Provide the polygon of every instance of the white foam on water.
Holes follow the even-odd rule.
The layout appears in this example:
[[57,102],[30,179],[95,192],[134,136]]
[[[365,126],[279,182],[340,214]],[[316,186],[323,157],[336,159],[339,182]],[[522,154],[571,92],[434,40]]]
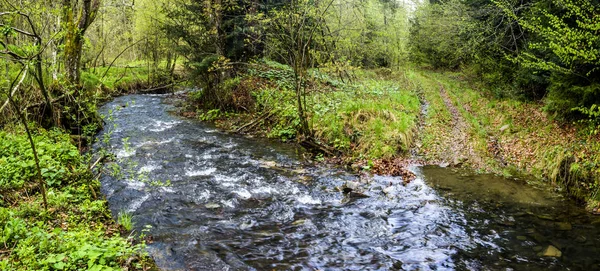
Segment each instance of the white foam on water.
[[125,149],[120,149],[116,154],[117,158],[127,158],[133,156],[135,154],[135,150],[126,151]]
[[131,179],[130,179],[126,181],[128,187],[138,190],[142,190],[146,185],[146,183],[139,181]]
[[314,199],[312,196],[308,195],[304,195],[296,198],[297,201],[303,204],[312,205],[317,205],[322,203],[321,200],[317,199]]
[[225,187],[231,187],[236,185],[236,179],[231,177],[219,174],[215,174],[217,175],[214,175],[215,180],[222,186]]
[[128,209],[129,212],[133,212],[137,210],[148,198],[149,200],[150,195],[148,194],[146,194],[146,195],[131,202],[131,203]]
[[271,187],[263,187],[256,188],[252,190],[252,193],[255,194],[279,194],[278,190],[275,189]]
[[161,189],[163,192],[170,193],[175,193],[175,190],[173,188],[169,187],[162,186]]
[[252,195],[248,190],[244,189],[241,189],[237,191],[232,192],[236,194],[241,198],[244,199],[249,199],[253,196]]
[[159,141],[147,141],[143,142],[136,146],[138,148],[142,147],[147,146],[161,145],[173,142],[174,138],[170,138],[170,139]]
[[209,200],[211,196],[211,192],[210,191],[205,189],[205,190],[198,194],[196,198],[195,199],[197,202]]
[[234,202],[232,201],[234,200],[223,200],[221,201],[222,205],[226,206],[230,208],[234,208],[235,206]]
[[186,171],[185,175],[189,177],[202,176],[208,176],[214,173],[218,169],[214,168],[207,168],[209,169],[201,170],[186,170]]
[[171,128],[178,124],[182,122],[183,121],[176,121],[166,122],[158,120],[152,125],[153,127],[147,130],[154,132],[161,132]]
[[231,149],[239,145],[237,144],[232,142],[228,142],[228,143],[223,144],[223,147],[229,149]]
[[145,165],[141,167],[138,171],[138,173],[149,173],[157,169],[161,168],[161,166],[154,163],[150,163],[150,164]]
[[236,185],[235,183],[227,182],[223,182],[222,181],[221,186],[226,187],[232,187]]
[[295,195],[300,193],[300,189],[299,188],[294,186],[295,187],[293,187],[289,190],[289,194]]

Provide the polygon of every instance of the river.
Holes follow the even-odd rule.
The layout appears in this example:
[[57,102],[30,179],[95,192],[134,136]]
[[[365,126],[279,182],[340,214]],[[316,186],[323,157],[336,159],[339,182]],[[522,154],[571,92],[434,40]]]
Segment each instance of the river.
[[[101,179],[102,189],[114,214],[125,212],[132,215],[136,234],[143,232],[153,238],[147,249],[162,270],[567,270],[600,270],[600,218],[588,214],[575,204],[552,193],[531,187],[520,181],[455,169],[428,166],[412,168],[418,179],[406,184],[399,178],[377,176],[363,177],[335,168],[301,162],[302,151],[290,145],[224,133],[207,124],[182,118],[169,112],[174,110],[163,95],[130,95],[117,98],[100,109],[107,123],[94,148],[104,147],[115,154],[120,170],[107,166]],[[369,197],[357,197],[341,192],[342,186],[349,186]]]

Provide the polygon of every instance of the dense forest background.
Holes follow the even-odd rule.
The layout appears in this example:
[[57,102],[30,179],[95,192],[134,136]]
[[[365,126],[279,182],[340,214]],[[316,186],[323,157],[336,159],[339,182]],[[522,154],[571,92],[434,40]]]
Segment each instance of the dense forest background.
[[542,1],[477,0],[416,2],[404,1],[165,1],[2,1],[2,61],[5,69],[3,85],[6,89],[25,65],[30,72],[24,83],[39,90],[26,93],[41,95],[31,100],[46,102],[47,114],[61,114],[52,110],[52,99],[63,95],[65,85],[83,85],[90,89],[100,85],[115,88],[107,78],[113,69],[126,68],[122,81],[137,68],[144,68],[150,73],[145,80],[148,85],[171,80],[178,64],[185,66],[187,73],[204,86],[206,98],[211,101],[218,98],[220,84],[246,70],[253,61],[267,59],[291,66],[301,82],[304,78],[304,71],[313,68],[329,69],[348,74],[354,68],[381,68],[398,69],[414,63],[437,69],[461,70],[472,79],[491,85],[495,96],[542,101],[548,112],[564,119],[582,118],[598,113],[592,106],[599,100],[598,73],[598,2],[576,0]]

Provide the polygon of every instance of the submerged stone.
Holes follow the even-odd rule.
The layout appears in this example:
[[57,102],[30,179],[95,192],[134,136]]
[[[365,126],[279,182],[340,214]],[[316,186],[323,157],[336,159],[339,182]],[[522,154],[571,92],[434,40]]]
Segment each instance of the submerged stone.
[[557,258],[562,256],[562,252],[557,248],[551,245],[549,245],[543,252],[539,254],[540,256],[545,257],[553,257]]
[[572,226],[571,223],[567,222],[556,222],[555,224],[558,229],[562,231],[567,231],[572,230]]
[[584,236],[580,235],[581,236],[578,236],[574,239],[578,242],[581,243],[585,243],[587,240],[588,239]]

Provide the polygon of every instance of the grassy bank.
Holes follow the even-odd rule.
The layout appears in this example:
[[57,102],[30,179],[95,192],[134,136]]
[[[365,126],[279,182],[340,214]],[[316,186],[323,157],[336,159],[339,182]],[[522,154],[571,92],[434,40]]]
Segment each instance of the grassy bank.
[[[529,174],[552,187],[586,203],[588,208],[592,210],[598,207],[600,183],[599,175],[600,141],[597,134],[598,126],[594,121],[579,121],[574,123],[555,119],[545,113],[543,104],[539,102],[526,102],[513,99],[495,99],[493,90],[468,81],[459,73],[443,73],[420,70],[410,72],[411,79],[422,86],[428,100],[432,101],[432,107],[438,106],[440,111],[445,109],[435,100],[442,96],[442,88],[447,94],[447,98],[459,111],[459,118],[466,123],[465,131],[468,135],[467,147],[458,153],[466,158],[470,166],[508,176],[523,173]],[[428,117],[431,125],[426,126],[423,132],[424,142],[424,152],[432,159],[444,158],[444,146],[442,136],[449,133],[449,127],[445,125],[443,119],[430,112]]]
[[0,270],[120,270],[126,268],[130,270],[148,270],[152,265],[145,253],[143,244],[134,244],[134,240],[120,233],[124,229],[113,221],[105,200],[100,192],[100,183],[91,173],[89,157],[82,156],[71,140],[69,136],[57,130],[49,131],[38,129],[33,132],[33,138],[37,148],[42,175],[47,185],[47,210],[44,206],[40,188],[38,184],[34,158],[26,134],[18,127],[12,127],[0,132],[0,227],[1,231]]
[[[422,163],[469,167],[506,176],[529,175],[550,187],[564,192],[568,195],[586,202],[591,210],[597,207],[599,186],[597,161],[600,145],[594,123],[573,124],[553,119],[546,115],[541,104],[510,99],[494,99],[493,90],[481,87],[457,73],[444,73],[415,68],[405,68],[398,71],[385,70],[356,70],[343,76],[326,70],[312,70],[307,88],[310,122],[317,141],[332,150],[335,160],[365,170],[371,170],[378,173],[400,173],[397,169],[405,164],[412,148]],[[294,99],[291,69],[284,65],[266,61],[251,68],[248,72],[221,85],[222,100],[228,101],[225,109],[207,109],[202,106],[202,91],[192,94],[186,114],[217,123],[222,128],[242,133],[249,133],[287,141],[298,140],[300,123]],[[316,155],[318,161],[323,155]]]

